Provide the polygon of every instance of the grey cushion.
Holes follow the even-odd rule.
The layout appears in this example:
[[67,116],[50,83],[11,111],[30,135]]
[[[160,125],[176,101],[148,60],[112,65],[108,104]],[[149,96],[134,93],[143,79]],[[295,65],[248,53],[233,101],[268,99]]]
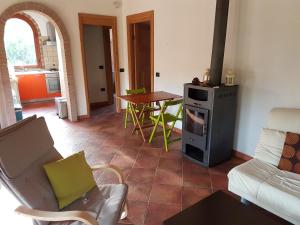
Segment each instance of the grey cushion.
[[[27,167],[31,166],[34,162],[45,154],[47,154],[54,144],[53,140],[49,132],[46,124],[44,118],[37,118],[39,119],[23,121],[11,127],[0,132],[0,166],[3,170],[7,177],[15,178],[22,173]],[[18,160],[18,163],[16,163],[16,159],[20,156],[22,160]]]
[[[85,196],[63,209],[63,211],[77,210],[88,211],[92,213],[98,221],[100,225],[114,225],[118,223],[123,207],[127,193],[127,189],[128,189],[126,184],[118,184],[116,185],[104,185],[96,187],[93,189]],[[66,221],[64,222],[53,222],[49,225],[83,225],[83,223],[76,221]]]
[[[54,194],[52,188],[44,171],[42,165],[49,162],[55,161],[62,158],[53,146],[54,144],[53,140],[49,132],[44,118],[32,117],[19,122],[7,128],[0,131],[0,179],[6,188],[11,191],[20,202],[28,207],[41,210],[52,211],[58,211],[58,205]],[[47,225],[50,222],[35,221],[35,224]]]

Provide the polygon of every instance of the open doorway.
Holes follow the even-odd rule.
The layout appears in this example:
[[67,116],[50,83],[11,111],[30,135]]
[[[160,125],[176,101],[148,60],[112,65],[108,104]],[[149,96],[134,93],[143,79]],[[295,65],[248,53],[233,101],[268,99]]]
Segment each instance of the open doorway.
[[113,111],[115,110],[114,103],[114,97],[115,93],[114,86],[114,79],[113,77],[114,73],[112,56],[111,52],[112,42],[112,28],[104,26],[89,25],[85,24],[83,26],[83,40],[87,78],[88,85],[89,105],[91,113],[95,114],[100,109],[107,106]]
[[96,114],[105,107],[105,110],[109,110],[112,112],[120,112],[120,101],[116,98],[120,93],[119,72],[117,38],[117,30],[116,17],[87,14],[79,14],[79,21],[81,41],[82,57],[85,79],[86,104],[87,106],[87,115]]
[[154,87],[154,11],[149,12],[141,13],[133,15],[127,16],[127,27],[128,49],[129,73],[129,83],[130,89],[145,88],[147,92],[153,91]]
[[[16,115],[14,107],[14,101],[12,92],[11,81],[9,70],[15,72],[15,69],[21,69],[23,68],[9,67],[8,63],[4,39],[4,33],[7,20],[8,21],[18,14],[31,18],[30,12],[32,12],[42,16],[48,20],[53,25],[55,29],[56,40],[58,52],[59,70],[59,77],[62,93],[61,91],[61,96],[66,97],[67,103],[68,119],[71,121],[77,121],[78,114],[77,113],[77,106],[75,92],[75,86],[73,77],[70,42],[69,36],[63,22],[56,13],[56,12],[44,5],[36,2],[23,2],[12,5],[2,12],[0,16],[2,20],[0,24],[0,55],[4,57],[0,57],[0,69],[1,73],[0,80],[0,128],[4,128],[16,122]],[[32,65],[32,61],[25,62],[32,68],[37,70],[39,69],[46,70],[43,67],[43,58],[35,54],[40,50],[41,55],[43,54],[42,49],[36,48],[36,40],[38,40],[41,48],[43,40],[38,38],[33,41],[30,49],[34,49],[34,57],[29,56],[28,59],[34,59],[35,65]],[[22,32],[16,29],[15,34],[21,33]],[[33,19],[33,24],[38,27],[37,23]],[[24,70],[28,70],[28,68],[24,68]],[[36,72],[41,74],[41,71]],[[57,77],[55,77],[56,81]]]
[[[45,16],[34,11],[26,10],[14,15],[5,22],[4,41],[13,98],[14,107],[17,121],[30,116],[34,115],[47,117],[51,116],[56,117],[55,98],[65,96],[64,81],[60,72],[59,54],[61,51],[58,37],[57,32],[53,24]],[[60,118],[67,118],[67,106],[65,98],[64,110],[60,112]]]

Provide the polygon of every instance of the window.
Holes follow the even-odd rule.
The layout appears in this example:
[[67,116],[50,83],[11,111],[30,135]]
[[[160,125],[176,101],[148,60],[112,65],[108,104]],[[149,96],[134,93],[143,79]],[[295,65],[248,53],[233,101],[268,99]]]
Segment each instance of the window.
[[18,15],[13,18],[9,19],[6,23],[4,37],[5,47],[8,64],[9,65],[17,67],[36,67],[40,66],[40,53],[39,46],[38,33],[36,29],[34,24],[26,17],[22,15]]

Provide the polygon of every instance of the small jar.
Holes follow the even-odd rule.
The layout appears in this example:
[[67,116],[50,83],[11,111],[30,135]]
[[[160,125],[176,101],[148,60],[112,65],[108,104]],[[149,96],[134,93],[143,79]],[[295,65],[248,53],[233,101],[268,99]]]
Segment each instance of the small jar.
[[233,71],[232,70],[228,70],[226,75],[225,78],[225,86],[234,86],[235,84],[235,75]]
[[202,81],[203,83],[208,84],[210,80],[210,70],[211,69],[207,68],[204,73],[203,76]]

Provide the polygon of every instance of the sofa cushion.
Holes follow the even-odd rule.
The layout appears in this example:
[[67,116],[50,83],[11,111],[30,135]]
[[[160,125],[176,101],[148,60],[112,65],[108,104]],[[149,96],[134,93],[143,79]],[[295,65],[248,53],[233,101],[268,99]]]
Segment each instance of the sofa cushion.
[[256,147],[254,159],[255,158],[265,162],[269,163],[277,167],[279,163],[286,136],[286,133],[282,131],[271,129],[263,128],[260,137],[259,142]]
[[44,165],[44,168],[49,179],[53,189],[58,201],[59,207],[61,209],[68,205],[79,198],[97,185],[93,177],[92,171],[85,159],[84,152],[80,152],[72,155],[64,159],[49,163]]
[[285,218],[292,218],[296,221],[300,222],[300,175],[298,174],[280,170],[279,172],[261,184],[260,188],[258,193],[257,200],[262,203],[265,207],[273,209],[276,212],[281,215],[285,215]]
[[256,198],[261,184],[280,171],[279,170],[279,169],[270,164],[265,163],[262,161],[258,159],[252,159],[234,168],[230,171],[228,175],[229,181],[229,186],[232,187],[232,186],[236,189],[240,190],[240,192],[245,194],[254,198]]
[[300,174],[300,134],[295,133],[287,132],[286,138],[281,158],[278,167],[279,169],[288,171]]
[[[90,212],[96,218],[100,225],[113,225],[117,224],[121,214],[123,206],[125,202],[127,193],[127,189],[128,189],[126,184],[114,184],[110,185],[104,185],[98,186],[94,188],[89,192],[88,192],[86,196],[74,202],[68,206],[63,209],[63,211],[81,210]],[[83,223],[76,221],[67,221],[63,222],[52,222],[51,225],[84,225]]]

